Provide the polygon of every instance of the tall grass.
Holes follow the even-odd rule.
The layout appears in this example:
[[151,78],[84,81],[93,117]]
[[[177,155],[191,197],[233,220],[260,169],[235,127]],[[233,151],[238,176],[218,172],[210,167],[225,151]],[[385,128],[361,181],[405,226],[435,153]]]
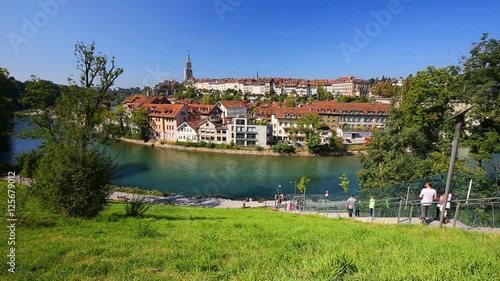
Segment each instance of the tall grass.
[[[141,218],[125,217],[123,203],[110,203],[109,208],[96,218],[90,220],[60,217],[45,217],[51,224],[28,224],[17,228],[17,271],[15,275],[8,273],[6,262],[0,262],[0,280],[7,280],[496,280],[500,271],[500,236],[492,234],[470,232],[454,229],[440,229],[417,225],[380,225],[368,224],[346,219],[327,219],[323,217],[281,213],[265,209],[250,208],[240,209],[217,209],[153,205]],[[8,233],[6,228],[0,228],[1,241],[5,241]],[[3,252],[7,252],[7,242]]]

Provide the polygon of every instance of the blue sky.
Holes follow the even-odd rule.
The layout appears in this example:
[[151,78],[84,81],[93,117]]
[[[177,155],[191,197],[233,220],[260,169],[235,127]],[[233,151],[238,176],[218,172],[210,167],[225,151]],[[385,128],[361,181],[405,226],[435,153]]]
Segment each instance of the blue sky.
[[374,0],[358,1],[317,1],[205,0],[166,0],[162,1],[116,0],[52,0],[26,1],[4,0],[0,2],[0,67],[6,68],[17,80],[26,81],[32,74],[62,84],[72,74],[77,75],[74,46],[77,41],[88,43],[94,41],[98,50],[109,56],[115,56],[117,65],[126,70],[116,82],[116,86],[125,87],[152,85],[166,78],[182,80],[187,51],[190,51],[195,78],[254,77],[258,69],[260,77],[333,78],[349,75],[365,78],[386,76],[393,77],[407,76],[432,65],[439,67],[458,63],[461,56],[468,55],[472,42],[477,42],[485,31],[490,33],[490,37],[500,39],[500,0],[473,1]]

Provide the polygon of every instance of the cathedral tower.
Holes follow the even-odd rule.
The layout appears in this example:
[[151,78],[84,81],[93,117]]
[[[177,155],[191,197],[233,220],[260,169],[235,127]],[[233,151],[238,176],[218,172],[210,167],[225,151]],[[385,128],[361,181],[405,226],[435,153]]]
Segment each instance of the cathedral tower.
[[194,78],[193,75],[192,67],[190,57],[189,51],[188,50],[186,65],[184,72],[184,82],[186,82],[193,79]]

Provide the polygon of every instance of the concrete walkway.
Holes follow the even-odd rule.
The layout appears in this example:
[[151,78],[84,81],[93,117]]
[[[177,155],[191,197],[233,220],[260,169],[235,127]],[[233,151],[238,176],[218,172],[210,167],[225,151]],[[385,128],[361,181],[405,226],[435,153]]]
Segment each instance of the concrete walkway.
[[[328,218],[339,218],[352,219],[367,223],[384,224],[398,224],[398,218],[396,217],[376,217],[372,219],[371,217],[355,217],[349,218],[347,212],[336,212],[326,213],[308,212],[303,214],[309,214],[322,215]],[[457,228],[469,231],[475,231],[486,232],[496,234],[500,234],[500,228],[482,228],[478,227],[476,228],[466,225],[459,221],[455,223],[455,228]],[[421,224],[420,218],[415,217],[410,220],[406,217],[400,217],[399,224]],[[439,227],[439,221],[432,218],[426,220],[427,226],[434,227]],[[443,224],[443,227],[452,228],[454,227],[453,224],[454,220],[452,218],[449,223]],[[296,211],[292,211],[280,209],[285,212],[302,214],[304,212]]]

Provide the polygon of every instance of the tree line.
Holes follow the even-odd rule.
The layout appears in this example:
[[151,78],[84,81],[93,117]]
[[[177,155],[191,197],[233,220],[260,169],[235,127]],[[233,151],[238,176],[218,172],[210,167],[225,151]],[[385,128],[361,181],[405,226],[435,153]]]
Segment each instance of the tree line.
[[491,196],[500,194],[498,174],[500,163],[494,160],[494,156],[500,153],[500,69],[500,41],[491,38],[484,33],[480,41],[472,45],[469,55],[461,58],[459,65],[438,68],[431,66],[407,77],[400,94],[392,97],[393,108],[384,130],[378,131],[372,135],[367,154],[361,157],[362,170],[358,174],[362,190],[387,187],[393,184],[406,182],[448,172],[452,141],[454,137],[454,121],[447,119],[465,108],[474,106],[467,114],[459,146],[469,149],[469,158],[457,160],[456,169],[460,174],[473,179],[480,184],[480,195]]

